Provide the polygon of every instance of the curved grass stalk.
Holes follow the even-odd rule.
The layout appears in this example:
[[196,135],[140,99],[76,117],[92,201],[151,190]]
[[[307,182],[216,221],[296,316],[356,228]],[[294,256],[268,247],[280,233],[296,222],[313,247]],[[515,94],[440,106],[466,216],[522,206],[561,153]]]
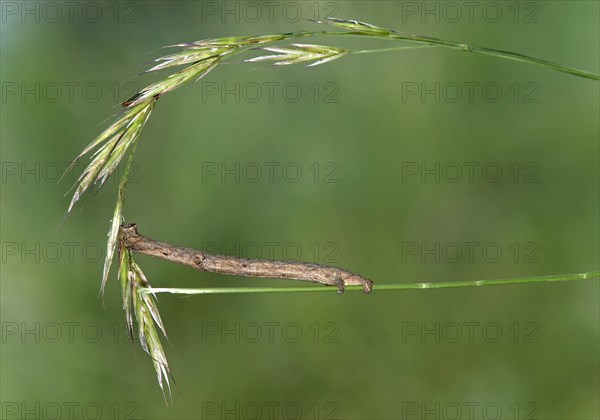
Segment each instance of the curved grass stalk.
[[[138,140],[141,130],[147,121],[157,100],[163,95],[176,89],[188,82],[198,80],[206,75],[226,58],[259,46],[265,50],[276,54],[250,58],[245,62],[274,61],[274,65],[286,65],[309,62],[308,66],[315,66],[340,58],[345,55],[374,52],[378,50],[351,50],[334,47],[309,44],[293,44],[287,47],[274,46],[278,42],[302,38],[329,37],[347,36],[410,42],[422,46],[434,46],[487,55],[531,64],[593,80],[600,80],[600,75],[517,53],[477,46],[425,36],[405,33],[357,21],[330,18],[315,22],[336,27],[341,31],[301,31],[283,34],[232,37],[211,39],[173,45],[183,50],[155,59],[159,63],[146,71],[151,72],[177,67],[188,66],[146,87],[123,103],[125,110],[115,122],[105,130],[80,153],[73,163],[96,148],[91,161],[78,180],[68,211],[70,212],[83,193],[95,185],[101,186],[117,167],[128,148]],[[389,52],[394,48],[380,50]]]
[[[122,291],[123,307],[129,332],[134,335],[134,318],[136,318],[141,345],[152,358],[158,381],[164,395],[163,380],[170,392],[170,371],[157,331],[157,327],[166,335],[155,300],[155,293],[201,294],[322,292],[336,289],[319,287],[196,289],[152,288],[139,266],[133,259],[132,251],[124,239],[122,226],[125,201],[125,189],[133,154],[142,130],[160,97],[191,81],[196,81],[205,76],[227,58],[258,47],[270,54],[248,59],[244,62],[258,62],[269,61],[278,66],[305,63],[308,67],[323,64],[347,55],[433,47],[441,47],[527,63],[593,80],[600,80],[600,75],[512,52],[475,46],[436,38],[404,33],[353,20],[330,18],[315,23],[334,26],[338,31],[303,31],[281,34],[219,38],[172,45],[182,50],[154,60],[157,64],[146,72],[180,68],[166,77],[146,87],[122,103],[124,109],[115,121],[91,142],[75,159],[70,168],[85,155],[93,152],[90,162],[78,179],[67,213],[71,211],[84,193],[96,185],[100,188],[113,173],[130,148],[129,162],[121,179],[117,201],[110,230],[101,284],[101,293],[106,284],[114,255],[118,246],[119,275]],[[571,275],[495,280],[464,281],[437,283],[380,284],[373,287],[375,291],[466,287],[579,280],[600,276],[598,272]],[[408,45],[374,50],[353,50],[330,46],[307,44],[275,45],[279,42],[295,39],[346,36],[408,42]],[[365,290],[362,286],[348,285],[346,291]]]
[[[596,278],[600,277],[600,271],[586,273],[532,277],[503,279],[435,282],[400,283],[386,284],[377,284],[372,287],[373,292],[381,291],[400,290],[417,290],[451,288],[477,287],[486,286],[501,286],[521,284],[528,284],[544,282],[556,282],[579,281]],[[306,287],[251,287],[211,288],[140,288],[138,293],[147,294],[165,293],[189,295],[210,294],[235,294],[258,293],[291,293],[314,292],[330,292],[334,289],[329,288],[308,286]],[[362,286],[347,286],[344,291],[363,291]]]

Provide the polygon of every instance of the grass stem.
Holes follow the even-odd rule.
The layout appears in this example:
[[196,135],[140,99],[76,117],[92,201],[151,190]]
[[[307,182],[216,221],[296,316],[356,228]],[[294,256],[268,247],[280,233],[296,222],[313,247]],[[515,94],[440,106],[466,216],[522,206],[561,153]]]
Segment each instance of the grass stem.
[[[586,273],[532,277],[500,279],[459,281],[439,282],[392,283],[390,284],[376,284],[371,288],[375,292],[379,291],[402,290],[413,290],[491,286],[499,286],[545,282],[555,282],[578,281],[586,280],[600,277],[600,271]],[[312,292],[329,292],[336,291],[336,288],[331,288],[316,286],[310,286],[306,287],[241,287],[219,288],[145,288],[139,289],[139,293],[151,293],[149,294],[164,293],[193,295],[202,294],[232,294],[255,293],[289,293]],[[363,291],[361,286],[347,286],[344,291]]]

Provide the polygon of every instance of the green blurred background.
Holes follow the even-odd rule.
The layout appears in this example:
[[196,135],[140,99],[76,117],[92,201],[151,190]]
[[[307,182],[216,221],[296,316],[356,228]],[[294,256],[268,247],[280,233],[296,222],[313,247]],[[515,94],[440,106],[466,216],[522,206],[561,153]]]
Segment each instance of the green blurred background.
[[[3,418],[304,418],[493,418],[594,419],[599,417],[599,281],[431,291],[325,294],[223,295],[183,298],[161,294],[160,308],[171,342],[164,345],[176,381],[172,407],[165,406],[149,357],[126,340],[116,273],[111,276],[103,303],[98,297],[105,240],[117,193],[114,179],[97,194],[88,194],[62,225],[72,173],[59,183],[54,181],[67,164],[104,126],[119,102],[159,75],[137,77],[142,65],[166,50],[146,54],[160,46],[212,37],[321,29],[306,19],[334,14],[404,31],[523,53],[594,72],[599,72],[599,3],[586,1],[477,2],[471,20],[464,4],[459,19],[448,3],[373,1],[239,3],[235,2],[72,2],[3,2],[1,35],[2,283],[1,401]],[[370,277],[377,283],[465,280],[574,273],[599,269],[599,83],[525,64],[448,50],[432,49],[346,57],[315,68],[234,63],[222,65],[199,82],[162,98],[142,134],[126,205],[126,220],[137,222],[142,233],[164,241],[236,255],[286,257],[337,265]],[[138,260],[154,286],[295,285],[291,282],[211,275],[140,256]],[[365,48],[390,47],[390,43],[332,38],[314,43]],[[232,175],[208,175],[206,169],[240,167],[238,183]],[[452,168],[478,165],[471,183],[465,171],[455,183]],[[273,181],[252,171],[268,162],[276,164]],[[481,168],[486,165],[503,170],[497,183],[485,178]],[[440,168],[440,175],[406,175],[407,168]],[[481,253],[485,244],[502,252],[501,258]],[[452,102],[456,85],[463,87],[462,98]],[[466,253],[468,242],[477,243],[472,259]],[[297,182],[289,181],[298,166],[303,171]],[[261,98],[253,102],[256,86],[261,87]],[[494,88],[500,87],[501,97],[493,102]],[[473,98],[467,96],[467,85],[475,86]],[[439,92],[423,96],[423,88]]]

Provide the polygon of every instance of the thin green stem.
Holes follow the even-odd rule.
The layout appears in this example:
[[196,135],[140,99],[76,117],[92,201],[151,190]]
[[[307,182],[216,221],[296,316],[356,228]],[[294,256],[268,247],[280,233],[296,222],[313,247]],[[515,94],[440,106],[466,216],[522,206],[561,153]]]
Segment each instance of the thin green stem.
[[132,164],[134,159],[135,152],[137,147],[137,142],[134,142],[129,157],[127,161],[123,175],[121,179],[120,184],[119,194],[122,194],[122,199],[124,203],[127,182]]
[[338,32],[330,31],[301,31],[287,34],[284,39],[289,39],[307,37],[349,36],[408,41],[433,46],[439,46],[465,52],[470,52],[498,57],[535,65],[562,72],[594,80],[600,80],[600,74],[590,72],[566,66],[561,65],[548,61],[521,54],[491,48],[481,47],[430,37],[393,31],[378,33],[366,33],[351,31],[342,31]]
[[[600,271],[586,273],[532,277],[501,279],[466,281],[435,282],[425,283],[407,283],[377,284],[373,286],[373,291],[406,290],[414,290],[469,287],[492,286],[536,283],[541,282],[554,282],[577,281],[585,280],[600,277]],[[311,292],[330,292],[338,290],[334,288],[308,286],[310,287],[254,287],[212,288],[196,288],[192,289],[180,288],[143,288],[139,289],[139,293],[164,293],[194,295],[201,294],[230,294],[253,293],[288,293]],[[362,286],[346,286],[345,291],[362,291]]]
[[374,53],[403,50],[420,49],[435,47],[438,47],[435,45],[428,44],[426,45],[418,45],[406,46],[386,48],[369,50],[350,50],[349,53],[352,54],[359,54]]

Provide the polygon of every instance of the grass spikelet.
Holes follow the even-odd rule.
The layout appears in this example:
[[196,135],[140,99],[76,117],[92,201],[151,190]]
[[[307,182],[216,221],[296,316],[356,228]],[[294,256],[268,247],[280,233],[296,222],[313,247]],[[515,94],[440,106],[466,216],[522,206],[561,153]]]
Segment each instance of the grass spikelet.
[[101,285],[101,294],[103,294],[109,274],[117,244],[119,229],[124,220],[123,212],[125,201],[126,186],[136,146],[134,145],[124,172],[121,178],[119,186],[118,196],[111,223],[111,227],[108,234],[107,249],[103,269],[103,273]]
[[130,107],[135,106],[152,98],[158,99],[161,96],[177,88],[183,84],[193,79],[198,80],[209,72],[218,64],[220,57],[210,57],[197,62],[169,76],[165,79],[159,81],[146,87],[124,102],[122,106]]
[[134,106],[96,138],[74,161],[71,166],[84,155],[100,144],[105,142],[93,155],[91,161],[79,177],[77,186],[70,203],[68,210],[70,212],[83,193],[96,183],[102,186],[118,165],[128,149],[137,139],[155,104],[156,100],[152,99]]
[[265,47],[264,50],[277,53],[277,55],[270,55],[255,57],[244,61],[249,62],[276,61],[273,65],[288,65],[310,61],[315,61],[307,66],[311,67],[337,59],[349,52],[340,48],[323,46],[308,44],[293,44],[289,47]]
[[167,402],[164,383],[171,396],[170,377],[170,369],[157,330],[157,326],[166,338],[166,331],[159,313],[155,296],[147,293],[141,294],[140,290],[152,290],[148,281],[142,270],[134,260],[130,251],[121,242],[119,256],[119,276],[121,284],[123,306],[127,328],[132,339],[134,335],[134,316],[137,323],[138,335],[140,343],[145,352],[151,356],[159,385]]

